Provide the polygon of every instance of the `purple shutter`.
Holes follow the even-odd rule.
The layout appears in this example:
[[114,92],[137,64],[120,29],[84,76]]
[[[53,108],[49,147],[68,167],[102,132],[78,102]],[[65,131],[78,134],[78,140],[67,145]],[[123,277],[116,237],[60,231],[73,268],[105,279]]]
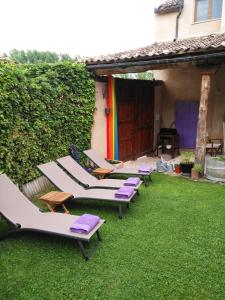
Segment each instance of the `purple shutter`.
[[199,101],[177,101],[176,104],[176,111],[175,115],[176,128],[180,136],[180,148],[191,148],[191,149],[195,148],[196,144],[196,135],[198,118],[199,108]]

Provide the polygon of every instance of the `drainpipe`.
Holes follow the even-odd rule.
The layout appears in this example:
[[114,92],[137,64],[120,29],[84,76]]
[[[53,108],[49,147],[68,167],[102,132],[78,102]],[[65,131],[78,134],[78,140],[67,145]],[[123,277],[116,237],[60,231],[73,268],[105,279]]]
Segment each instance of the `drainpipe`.
[[174,43],[176,41],[178,37],[179,27],[179,19],[182,12],[182,7],[181,9],[180,7],[179,12],[176,18],[176,25],[175,34]]

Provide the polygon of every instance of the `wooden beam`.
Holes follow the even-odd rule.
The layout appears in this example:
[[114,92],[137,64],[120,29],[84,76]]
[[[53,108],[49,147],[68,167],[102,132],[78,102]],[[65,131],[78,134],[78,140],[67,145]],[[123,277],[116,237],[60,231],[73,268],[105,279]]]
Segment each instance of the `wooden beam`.
[[203,164],[201,165],[204,166],[206,149],[207,137],[207,123],[208,105],[208,101],[210,93],[211,87],[211,78],[212,74],[206,73],[208,74],[202,74],[201,89],[201,93],[199,110],[199,114],[197,130],[196,145],[196,152],[195,154],[197,163]]

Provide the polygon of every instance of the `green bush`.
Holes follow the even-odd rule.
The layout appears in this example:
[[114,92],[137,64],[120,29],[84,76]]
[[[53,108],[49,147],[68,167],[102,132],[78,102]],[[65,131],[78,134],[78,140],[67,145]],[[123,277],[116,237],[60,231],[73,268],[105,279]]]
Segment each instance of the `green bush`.
[[82,64],[68,63],[32,65],[6,64],[0,64],[0,169],[6,173],[17,183],[24,183],[33,179],[39,175],[35,165],[53,160],[68,153],[69,145],[75,143],[80,153],[90,146],[91,130],[93,122],[93,114],[95,105],[94,90],[94,82],[90,75]]

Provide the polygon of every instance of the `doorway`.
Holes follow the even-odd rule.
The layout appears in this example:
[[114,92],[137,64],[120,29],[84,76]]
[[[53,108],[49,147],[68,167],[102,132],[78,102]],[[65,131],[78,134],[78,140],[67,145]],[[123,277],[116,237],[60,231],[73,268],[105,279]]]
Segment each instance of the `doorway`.
[[177,101],[176,104],[175,121],[176,119],[176,128],[180,137],[180,148],[187,149],[195,149],[196,145],[197,124],[198,120],[199,108],[199,101]]
[[118,135],[119,155],[119,159],[126,161],[135,159],[151,151],[153,147],[154,127],[154,84],[150,81],[139,80],[123,79],[116,79],[116,96],[117,102],[118,124]]

